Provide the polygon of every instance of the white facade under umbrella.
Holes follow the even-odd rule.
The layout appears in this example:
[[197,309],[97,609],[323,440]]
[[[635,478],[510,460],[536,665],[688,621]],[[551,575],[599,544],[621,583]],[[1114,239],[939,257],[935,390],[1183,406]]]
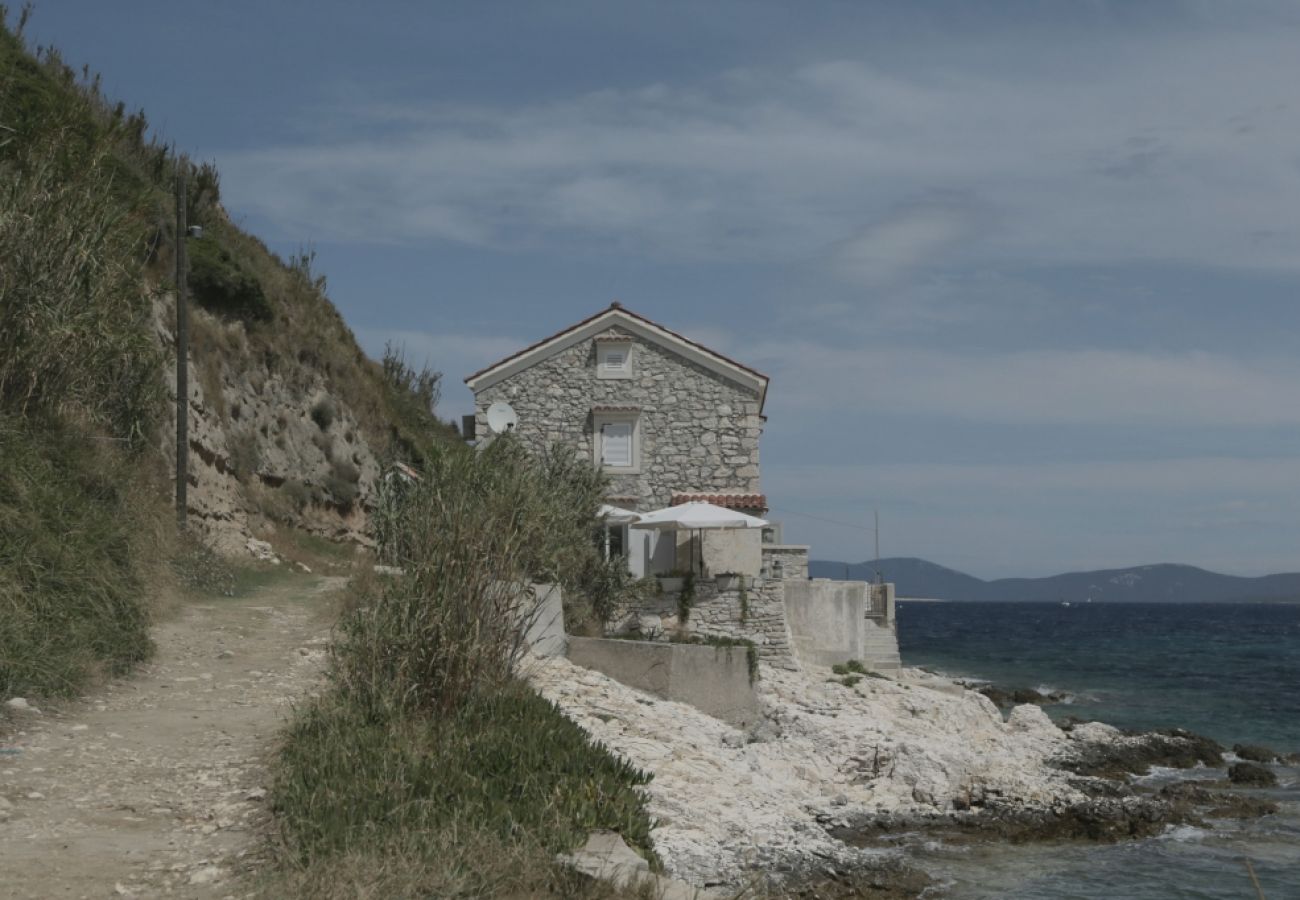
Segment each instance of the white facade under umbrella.
[[604,526],[604,553],[606,561],[610,558],[611,546],[611,527],[628,525],[636,522],[642,517],[639,513],[612,505],[604,504],[598,509],[597,518]]
[[641,514],[636,522],[631,523],[631,528],[667,531],[717,529],[738,529],[761,528],[769,524],[766,520],[703,501],[693,501]]

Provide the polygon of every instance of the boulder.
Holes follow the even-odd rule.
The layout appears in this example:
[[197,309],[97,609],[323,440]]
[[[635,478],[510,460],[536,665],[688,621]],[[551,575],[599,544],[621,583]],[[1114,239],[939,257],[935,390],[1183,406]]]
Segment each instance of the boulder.
[[1258,763],[1272,763],[1279,759],[1279,754],[1265,746],[1244,744],[1235,744],[1232,749],[1233,753],[1243,760]]
[[1271,770],[1264,766],[1253,762],[1240,762],[1232,765],[1228,771],[1228,779],[1234,784],[1252,787],[1269,787],[1277,784],[1277,777]]

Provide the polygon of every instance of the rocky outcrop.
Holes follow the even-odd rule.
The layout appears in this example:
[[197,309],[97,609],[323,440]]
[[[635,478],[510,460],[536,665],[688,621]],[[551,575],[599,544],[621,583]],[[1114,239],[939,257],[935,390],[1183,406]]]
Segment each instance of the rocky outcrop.
[[1272,771],[1263,765],[1252,762],[1238,762],[1228,768],[1228,779],[1232,784],[1251,787],[1270,787],[1277,785],[1277,777]]
[[1223,764],[1222,748],[1213,740],[1180,729],[1140,734],[1126,733],[1103,723],[1090,722],[1074,725],[1070,730],[1070,742],[1055,759],[1056,764],[1067,770],[1078,774],[1110,778],[1122,778],[1129,774],[1144,775],[1154,766],[1177,768],[1191,768],[1198,765],[1219,766]]
[[[355,412],[329,390],[324,373],[305,365],[286,366],[250,352],[243,323],[222,321],[197,307],[191,311],[192,326],[199,335],[188,365],[188,507],[190,524],[212,548],[228,555],[247,555],[250,538],[273,538],[280,526],[289,526],[335,540],[366,542],[366,511],[380,468]],[[159,445],[173,472],[175,455],[175,363],[171,359],[165,371],[170,403]],[[169,297],[154,307],[157,338],[170,351],[174,345],[172,308]]]
[[[1081,723],[1062,731],[1036,703],[1016,706],[1005,720],[993,702],[983,695],[917,669],[903,669],[896,679],[868,678],[848,687],[815,666],[796,673],[762,665],[758,689],[765,717],[761,727],[737,730],[689,706],[649,697],[563,659],[531,660],[526,674],[537,689],[606,746],[655,776],[646,789],[649,811],[659,823],[653,835],[657,853],[671,874],[696,885],[741,884],[758,876],[779,879],[786,896],[851,896],[849,872],[894,891],[908,875],[884,876],[897,857],[900,832],[937,831],[947,840],[1119,840],[1158,834],[1170,825],[1217,815],[1259,815],[1269,810],[1267,799],[1253,800],[1206,785],[1151,789],[1132,783],[1129,774],[1156,765],[1212,764],[1222,758],[1217,744],[1183,731],[1133,736],[1099,723]],[[912,893],[866,893],[862,896],[916,896]]]
[[906,669],[898,680],[866,679],[851,688],[828,680],[829,671],[790,672],[763,665],[758,687],[766,713],[764,727],[740,732],[687,706],[648,697],[596,673],[560,660],[530,660],[527,671],[533,684],[597,739],[655,776],[647,789],[650,812],[660,822],[653,839],[669,873],[696,884],[739,883],[757,871],[789,877],[829,865],[839,871],[877,867],[894,852],[849,844],[835,836],[873,820],[888,822],[992,821],[1020,809],[1044,812],[1095,806],[1097,820],[1120,814],[1073,785],[1076,777],[1049,763],[1070,740],[1037,706],[1018,707],[1006,722],[989,699],[954,686]]

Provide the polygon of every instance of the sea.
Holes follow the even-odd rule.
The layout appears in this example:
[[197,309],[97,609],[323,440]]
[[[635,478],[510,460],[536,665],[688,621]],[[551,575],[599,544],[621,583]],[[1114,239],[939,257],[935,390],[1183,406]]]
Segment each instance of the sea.
[[[947,603],[899,600],[898,640],[904,663],[965,679],[1066,694],[1066,701],[1043,708],[1058,721],[1070,716],[1140,730],[1180,727],[1212,737],[1225,746],[1260,743],[1283,753],[1300,752],[1300,604]],[[1300,900],[1300,767],[1276,766],[1280,786],[1260,792],[1279,803],[1280,813],[1251,821],[1213,821],[1207,827],[1177,826],[1154,838],[1109,844],[1078,841],[1012,845],[948,843],[921,837],[907,847],[913,862],[936,879],[936,896],[980,900],[1164,900],[1171,897],[1210,900]],[[1140,781],[1154,786],[1171,780],[1223,778],[1226,769],[1155,770]]]

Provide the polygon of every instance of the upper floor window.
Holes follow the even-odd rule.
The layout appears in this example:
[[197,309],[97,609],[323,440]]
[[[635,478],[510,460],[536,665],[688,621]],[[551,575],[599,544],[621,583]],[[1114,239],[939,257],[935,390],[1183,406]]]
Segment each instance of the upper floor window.
[[606,379],[631,378],[632,374],[634,345],[632,341],[624,340],[614,340],[606,341],[598,340],[596,345],[597,349],[597,377]]
[[635,411],[627,410],[608,411],[596,410],[593,414],[593,447],[595,462],[613,474],[638,473],[640,465],[640,429],[639,416]]

